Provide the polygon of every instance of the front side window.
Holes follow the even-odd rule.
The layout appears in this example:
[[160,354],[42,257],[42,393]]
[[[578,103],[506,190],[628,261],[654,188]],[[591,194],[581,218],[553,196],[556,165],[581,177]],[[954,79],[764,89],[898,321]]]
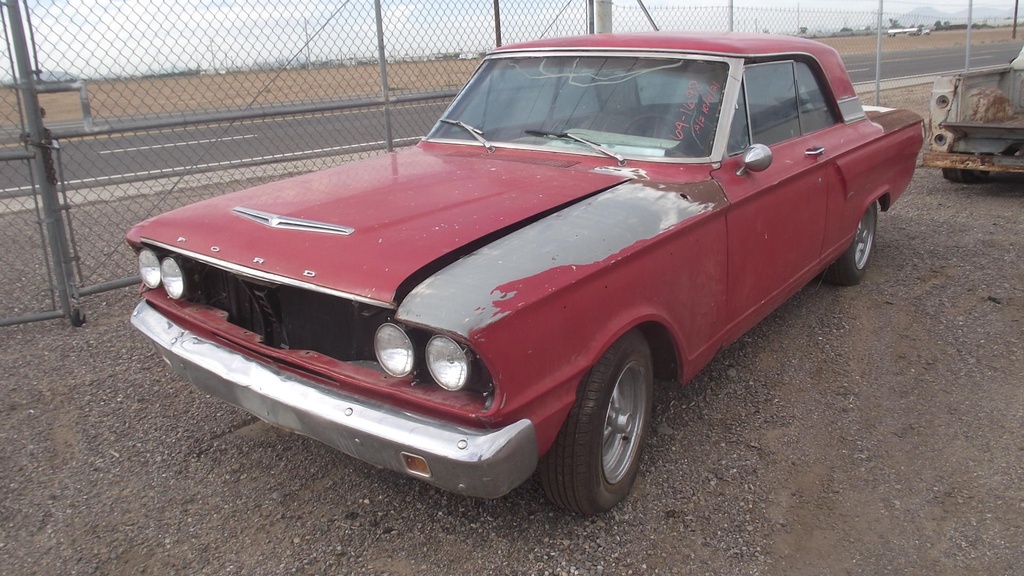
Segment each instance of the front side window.
[[741,153],[750,145],[749,124],[747,113],[747,109],[745,91],[745,85],[741,85],[740,90],[739,97],[736,104],[728,141],[727,152],[729,156]]
[[447,112],[444,121],[437,123],[427,139],[472,141],[476,139],[467,126],[492,145],[515,144],[561,150],[588,151],[592,148],[568,135],[586,140],[626,157],[653,158],[709,157],[716,136],[722,97],[728,75],[728,62],[712,60],[561,55],[494,58],[487,60]]
[[[837,116],[829,103],[825,92],[808,64],[803,62],[786,61],[749,65],[744,72],[744,92],[748,106],[750,134],[754,142],[769,145],[814,132],[837,123]],[[731,144],[729,152],[735,152]]]
[[744,74],[751,132],[751,136],[754,142],[769,145],[796,137],[800,135],[799,113],[792,61],[759,64],[748,67]]

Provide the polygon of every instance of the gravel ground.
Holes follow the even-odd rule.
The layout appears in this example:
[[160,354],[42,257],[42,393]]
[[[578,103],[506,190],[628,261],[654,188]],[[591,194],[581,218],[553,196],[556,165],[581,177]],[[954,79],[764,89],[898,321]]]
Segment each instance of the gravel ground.
[[1024,222],[1024,178],[997,177],[989,184],[969,186],[945,182],[935,170],[921,168],[903,200],[880,218],[877,252],[865,283],[847,290],[813,283],[719,356],[687,387],[664,385],[637,487],[625,503],[601,517],[585,518],[561,512],[546,501],[538,482],[532,480],[502,499],[482,502],[439,491],[426,484],[362,464],[309,439],[279,431],[176,380],[126,320],[137,297],[128,289],[86,300],[89,321],[82,329],[51,321],[0,330],[0,572],[4,574],[863,574],[1019,574],[1024,572]]

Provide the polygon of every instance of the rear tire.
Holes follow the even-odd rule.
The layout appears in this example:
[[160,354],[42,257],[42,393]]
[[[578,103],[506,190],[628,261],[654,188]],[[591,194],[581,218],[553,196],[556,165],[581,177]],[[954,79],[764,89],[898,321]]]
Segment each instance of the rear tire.
[[651,415],[653,384],[651,353],[647,342],[638,331],[634,330],[624,335],[608,349],[586,375],[577,392],[577,398],[552,447],[539,463],[539,476],[547,497],[558,506],[583,515],[592,515],[607,511],[627,497],[637,476],[641,451],[646,441]]
[[942,168],[942,176],[946,179],[953,182],[969,184],[983,182],[988,180],[991,173],[981,170]]
[[842,286],[851,286],[861,283],[874,250],[878,211],[877,204],[873,201],[865,211],[859,223],[853,239],[846,251],[835,260],[826,270],[824,274],[824,280],[829,283]]

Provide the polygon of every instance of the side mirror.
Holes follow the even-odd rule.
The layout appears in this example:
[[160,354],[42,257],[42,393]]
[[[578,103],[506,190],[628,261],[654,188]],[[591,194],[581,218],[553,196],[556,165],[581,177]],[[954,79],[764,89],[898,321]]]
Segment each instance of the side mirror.
[[766,145],[760,144],[753,144],[744,151],[742,158],[742,165],[736,173],[738,177],[745,174],[748,170],[752,172],[760,172],[766,170],[771,164],[773,160],[773,156],[771,151]]

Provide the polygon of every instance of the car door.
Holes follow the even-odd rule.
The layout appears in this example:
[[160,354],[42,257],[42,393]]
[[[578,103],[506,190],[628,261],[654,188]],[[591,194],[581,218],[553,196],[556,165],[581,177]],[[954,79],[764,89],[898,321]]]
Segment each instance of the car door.
[[[822,127],[835,124],[835,112],[825,102],[824,110],[811,108],[799,81],[807,64],[787,60],[746,65],[741,93],[731,128],[728,150],[730,156],[713,175],[722,186],[731,205],[727,215],[729,262],[728,313],[734,334],[741,333],[766,315],[810,278],[818,270],[823,240],[830,176],[829,149],[833,139]],[[737,174],[741,164],[741,153],[751,142],[767,145],[774,156],[771,165],[762,172],[747,171]],[[819,105],[824,103],[819,93]]]

